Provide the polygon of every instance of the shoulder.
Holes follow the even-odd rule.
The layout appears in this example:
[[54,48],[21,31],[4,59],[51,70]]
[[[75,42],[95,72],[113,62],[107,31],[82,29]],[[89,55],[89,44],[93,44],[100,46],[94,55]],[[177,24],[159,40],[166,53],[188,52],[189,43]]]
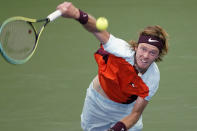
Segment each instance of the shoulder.
[[156,63],[154,62],[153,62],[148,69],[144,75],[144,78],[150,80],[148,81],[153,81],[151,82],[155,81],[158,82],[160,79],[160,72],[158,67]]
[[148,100],[148,102],[157,91],[159,86],[160,76],[160,72],[158,67],[156,63],[154,61],[150,66],[146,73],[142,76],[143,81],[145,82],[149,89],[149,96],[145,98],[147,99],[145,100]]
[[110,33],[109,41],[108,39],[107,43],[103,44],[104,50],[105,50],[110,53],[118,57],[124,57],[122,58],[132,57],[133,53],[132,53],[133,51],[129,43],[122,39],[116,37],[111,34]]
[[119,38],[114,36],[115,35],[110,34],[109,40],[104,44],[106,47],[112,45],[110,44],[116,43],[120,45],[122,44],[125,45],[130,45],[124,40]]

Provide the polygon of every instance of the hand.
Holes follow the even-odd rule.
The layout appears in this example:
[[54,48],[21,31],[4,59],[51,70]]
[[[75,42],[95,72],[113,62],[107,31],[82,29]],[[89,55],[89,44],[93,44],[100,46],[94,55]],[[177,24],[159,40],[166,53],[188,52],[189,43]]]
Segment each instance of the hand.
[[115,131],[113,129],[109,129],[106,131]]
[[107,130],[108,131],[127,131],[126,127],[124,123],[120,121],[118,121],[113,127]]
[[79,13],[79,9],[74,6],[71,2],[65,2],[57,6],[57,10],[60,10],[62,12],[62,16],[66,18],[69,18],[78,19],[80,14]]

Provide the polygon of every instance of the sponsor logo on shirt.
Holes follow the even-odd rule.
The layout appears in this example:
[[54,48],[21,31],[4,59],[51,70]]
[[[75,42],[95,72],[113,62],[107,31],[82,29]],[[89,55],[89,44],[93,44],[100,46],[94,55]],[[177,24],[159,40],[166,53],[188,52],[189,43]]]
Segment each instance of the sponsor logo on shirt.
[[129,84],[132,88],[136,88],[134,83],[130,82]]

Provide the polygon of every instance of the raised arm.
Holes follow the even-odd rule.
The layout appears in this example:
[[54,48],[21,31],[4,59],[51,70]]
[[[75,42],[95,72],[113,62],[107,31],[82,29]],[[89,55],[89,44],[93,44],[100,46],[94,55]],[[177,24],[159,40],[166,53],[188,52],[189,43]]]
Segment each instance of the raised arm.
[[[88,23],[82,24],[85,29],[90,32],[94,34],[99,41],[104,44],[109,40],[110,34],[106,31],[101,31],[97,30],[96,25],[96,19],[92,16],[88,14],[88,18],[87,22]],[[74,6],[71,2],[65,2],[57,6],[57,9],[61,11],[62,12],[62,16],[66,18],[71,18],[77,20],[80,18],[80,13],[79,9]]]

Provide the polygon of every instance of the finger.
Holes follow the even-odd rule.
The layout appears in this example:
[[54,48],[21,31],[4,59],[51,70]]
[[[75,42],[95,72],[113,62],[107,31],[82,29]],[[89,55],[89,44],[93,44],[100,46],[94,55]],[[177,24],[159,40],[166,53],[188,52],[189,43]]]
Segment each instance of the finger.
[[56,9],[58,9],[62,11],[63,13],[67,13],[65,12],[67,11],[70,4],[70,2],[65,2],[63,3],[59,5],[58,5]]

